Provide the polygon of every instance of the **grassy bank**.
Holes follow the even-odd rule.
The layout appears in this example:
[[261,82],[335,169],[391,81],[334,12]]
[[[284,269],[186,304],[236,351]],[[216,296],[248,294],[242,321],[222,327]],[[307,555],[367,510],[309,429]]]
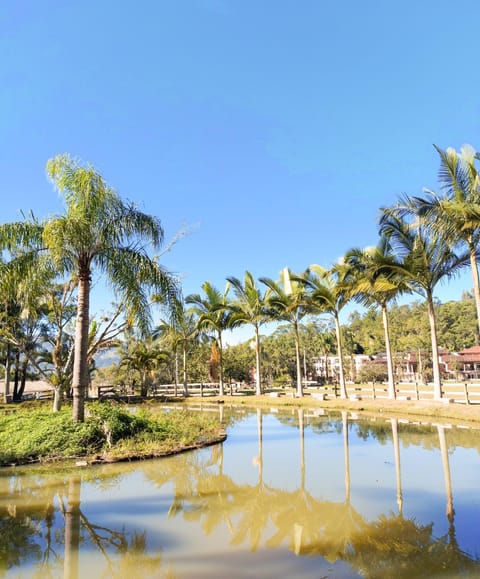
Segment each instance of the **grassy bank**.
[[221,425],[209,415],[175,410],[170,412],[141,410],[135,413],[106,403],[92,403],[87,408],[87,416],[85,422],[78,424],[73,422],[70,408],[54,414],[47,408],[19,408],[14,412],[1,415],[0,425],[0,466],[71,459],[82,459],[88,463],[95,463],[158,457],[204,446],[224,439],[225,435]]

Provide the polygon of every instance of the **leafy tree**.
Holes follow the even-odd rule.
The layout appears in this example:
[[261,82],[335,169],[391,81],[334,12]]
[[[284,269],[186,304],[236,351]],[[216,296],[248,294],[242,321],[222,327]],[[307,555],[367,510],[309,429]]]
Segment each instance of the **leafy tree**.
[[[384,331],[380,312],[374,307],[369,307],[361,314],[357,311],[352,312],[349,316],[347,326],[354,333],[362,347],[365,354],[370,355],[383,351],[385,345],[384,338]],[[393,349],[393,335],[391,331],[392,344]],[[390,316],[390,326],[391,324],[391,314]]]
[[474,299],[470,297],[459,301],[450,301],[443,304],[439,304],[436,308],[437,316],[437,322],[440,344],[449,351],[456,352],[472,346],[477,343],[477,331],[476,308]]
[[296,361],[296,357],[295,340],[293,332],[289,326],[281,325],[275,331],[272,335],[264,337],[262,341],[263,369],[266,381],[270,386],[276,382],[282,384],[295,382],[297,368]]
[[242,344],[232,345],[225,349],[224,356],[224,371],[225,375],[229,380],[233,380],[239,382],[245,382],[249,383],[251,378],[250,373],[250,369],[254,367],[255,363],[255,357],[254,352],[252,349],[252,341],[247,341]]
[[43,344],[46,338],[46,317],[48,309],[45,297],[51,286],[53,273],[44,260],[39,260],[36,268],[29,267],[28,261],[24,262],[22,253],[12,248],[9,261],[0,263],[0,338],[5,344],[5,399],[8,399],[10,387],[11,370],[14,366],[14,384],[13,399],[18,401],[22,399],[27,373],[36,363],[38,355],[43,351]]

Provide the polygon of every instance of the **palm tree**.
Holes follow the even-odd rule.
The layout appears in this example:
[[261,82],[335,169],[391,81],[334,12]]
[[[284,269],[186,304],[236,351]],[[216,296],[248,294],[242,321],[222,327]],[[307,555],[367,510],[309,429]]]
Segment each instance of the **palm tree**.
[[299,327],[301,320],[308,312],[308,304],[306,287],[301,276],[293,276],[291,272],[288,268],[284,268],[281,273],[281,282],[275,282],[268,278],[260,278],[260,281],[266,285],[270,291],[267,297],[267,303],[271,311],[271,316],[279,320],[284,320],[292,325],[295,343],[296,359],[297,393],[297,397],[303,397],[302,369],[301,367]]
[[212,355],[218,356],[219,376],[219,395],[224,397],[223,358],[223,347],[222,338],[223,332],[231,327],[231,314],[229,310],[230,306],[228,301],[229,283],[223,293],[213,286],[210,282],[206,281],[201,286],[204,293],[203,297],[199,294],[188,295],[185,302],[193,305],[192,309],[198,316],[197,324],[199,330],[203,331],[207,334],[213,332],[215,339],[212,345]]
[[309,289],[309,295],[310,307],[317,313],[329,313],[333,316],[335,323],[338,356],[339,360],[339,372],[340,398],[347,398],[347,394],[345,381],[343,357],[343,347],[339,316],[340,311],[348,301],[348,296],[342,284],[345,269],[340,265],[328,270],[318,265],[314,264],[309,267],[304,275],[305,283]]
[[147,396],[149,387],[151,386],[155,370],[162,364],[168,363],[169,359],[169,355],[151,340],[142,340],[136,342],[130,350],[123,353],[120,364],[129,370],[137,373],[140,377],[140,382],[141,396]]
[[65,211],[62,215],[49,218],[42,224],[32,220],[0,226],[0,243],[3,248],[22,247],[21,259],[25,262],[27,258],[38,259],[39,255],[46,253],[60,275],[68,274],[78,279],[78,292],[72,388],[73,392],[73,419],[81,423],[84,419],[84,401],[89,382],[88,351],[91,277],[95,267],[106,276],[108,281],[125,303],[127,316],[135,320],[140,331],[146,332],[151,323],[149,303],[149,293],[151,289],[164,297],[164,303],[169,307],[179,290],[176,279],[159,264],[157,259],[148,255],[147,248],[159,249],[163,242],[163,230],[159,220],[138,210],[133,204],[124,202],[104,180],[94,168],[66,155],[59,155],[47,162],[47,174],[65,200]]
[[346,253],[344,260],[346,270],[344,279],[345,291],[348,295],[364,306],[369,307],[373,305],[380,305],[384,330],[388,377],[388,394],[391,399],[396,398],[393,364],[389,330],[388,309],[388,304],[400,294],[411,290],[407,282],[400,272],[392,270],[388,276],[386,270],[389,264],[394,264],[394,258],[387,239],[382,237],[377,246],[364,249],[355,248]]
[[440,281],[452,277],[463,267],[469,264],[469,251],[457,255],[444,237],[437,235],[427,229],[418,221],[408,223],[396,207],[382,209],[380,223],[380,234],[385,235],[391,244],[392,250],[396,256],[396,260],[386,265],[384,270],[389,276],[392,272],[398,272],[407,280],[412,290],[425,298],[429,317],[432,351],[433,376],[434,380],[434,399],[439,401],[442,397],[436,322],[434,303],[434,289]]
[[438,234],[446,237],[447,241],[452,245],[461,244],[468,248],[476,307],[478,331],[477,340],[480,339],[480,283],[477,259],[477,248],[480,241],[480,217],[476,214],[475,209],[480,203],[480,177],[474,161],[478,156],[470,145],[464,145],[459,152],[452,148],[444,150],[434,145],[440,157],[441,164],[439,174],[440,186],[443,194],[440,195],[426,188],[424,197],[403,198],[404,209],[405,213],[412,212],[425,220],[426,226],[430,227]]
[[185,308],[185,302],[181,299],[175,300],[175,315],[167,320],[162,320],[154,333],[154,336],[161,336],[167,340],[171,345],[175,354],[176,374],[177,377],[177,349],[181,348],[182,360],[183,393],[185,397],[189,397],[188,384],[188,352],[190,344],[198,338],[199,330],[196,316],[194,312]]
[[245,271],[243,283],[236,277],[230,277],[226,279],[233,287],[237,301],[231,304],[232,318],[232,327],[245,324],[250,324],[254,326],[255,333],[256,373],[256,395],[262,395],[261,370],[260,341],[259,327],[267,322],[269,318],[265,292],[264,295],[257,286],[251,272]]

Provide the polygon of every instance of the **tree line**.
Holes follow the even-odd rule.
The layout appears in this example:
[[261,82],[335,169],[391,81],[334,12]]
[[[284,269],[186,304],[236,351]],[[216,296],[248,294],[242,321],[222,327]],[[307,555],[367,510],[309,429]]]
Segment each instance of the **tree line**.
[[[277,281],[263,276],[256,280],[248,270],[242,279],[227,277],[225,290],[219,290],[208,281],[202,284],[201,293],[183,296],[179,281],[160,264],[165,235],[160,221],[120,198],[94,167],[64,154],[47,161],[47,174],[64,199],[64,213],[40,221],[30,213],[22,221],[0,225],[0,273],[1,335],[5,373],[5,395],[8,391],[13,367],[15,385],[22,384],[32,367],[55,388],[54,409],[58,409],[65,392],[72,392],[74,420],[84,420],[84,403],[98,351],[119,346],[123,366],[139,372],[142,385],[146,388],[153,371],[173,357],[176,373],[188,395],[188,377],[192,356],[192,344],[203,340],[209,351],[209,373],[219,381],[221,396],[225,391],[225,370],[231,348],[224,349],[224,331],[248,324],[254,329],[255,381],[257,395],[262,393],[269,338],[261,338],[261,327],[272,322],[286,326],[294,345],[296,396],[302,396],[306,370],[305,321],[317,327],[316,340],[333,341],[339,364],[340,396],[346,397],[345,356],[351,336],[340,326],[340,315],[347,302],[355,301],[381,316],[383,348],[386,353],[389,397],[395,398],[393,351],[391,323],[396,301],[400,296],[417,295],[424,309],[423,319],[428,321],[434,398],[441,399],[441,379],[438,355],[439,320],[434,295],[437,285],[469,266],[472,272],[477,337],[480,320],[480,293],[477,260],[480,229],[479,178],[476,163],[480,157],[469,145],[460,150],[435,148],[440,158],[439,191],[427,190],[419,197],[400,196],[394,205],[381,208],[378,226],[379,240],[375,247],[349,249],[341,260],[329,269],[314,263],[301,272],[293,272],[286,266]],[[99,320],[90,316],[90,295],[93,273],[103,274],[116,296],[114,313]],[[157,304],[165,315],[154,329],[151,308]]]

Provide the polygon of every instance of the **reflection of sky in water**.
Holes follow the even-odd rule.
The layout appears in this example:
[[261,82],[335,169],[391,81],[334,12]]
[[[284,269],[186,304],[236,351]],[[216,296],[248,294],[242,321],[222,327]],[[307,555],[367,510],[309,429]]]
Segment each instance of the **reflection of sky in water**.
[[[259,446],[257,413],[246,414],[228,430],[228,439],[224,444],[156,461],[109,465],[78,471],[87,477],[81,483],[81,511],[87,520],[102,527],[125,531],[130,538],[134,533],[145,533],[147,553],[161,555],[161,571],[182,577],[287,577],[358,577],[357,573],[347,563],[314,555],[303,557],[296,556],[292,527],[302,528],[302,541],[309,541],[308,529],[325,528],[323,538],[335,522],[335,517],[359,516],[367,524],[375,523],[381,515],[393,518],[399,513],[396,464],[390,419],[361,423],[349,422],[347,452],[351,511],[344,509],[347,492],[346,459],[341,417],[314,417],[305,412],[303,445],[298,427],[299,413],[294,408],[284,413],[264,413],[262,419],[262,447]],[[404,519],[413,518],[418,525],[433,525],[433,539],[448,534],[447,495],[437,427],[428,427],[410,438],[403,423],[398,427]],[[457,429],[445,429],[452,483],[456,538],[461,548],[473,555],[480,553],[477,530],[480,519],[480,445],[473,449],[460,447]],[[80,576],[97,577],[104,566],[104,560],[96,547],[91,543],[81,548],[89,556],[80,560]],[[274,546],[271,542],[280,529],[281,517],[286,517],[284,538]],[[255,542],[255,523],[262,518],[264,523]],[[370,427],[379,428],[381,443],[368,431]],[[25,565],[20,571],[23,578],[35,573]],[[55,523],[58,533],[62,531],[63,517],[58,515]],[[313,521],[309,519],[309,508],[317,509]],[[68,477],[58,488],[68,487]],[[18,576],[18,568],[12,568],[12,576]],[[449,441],[455,436],[455,446]]]

